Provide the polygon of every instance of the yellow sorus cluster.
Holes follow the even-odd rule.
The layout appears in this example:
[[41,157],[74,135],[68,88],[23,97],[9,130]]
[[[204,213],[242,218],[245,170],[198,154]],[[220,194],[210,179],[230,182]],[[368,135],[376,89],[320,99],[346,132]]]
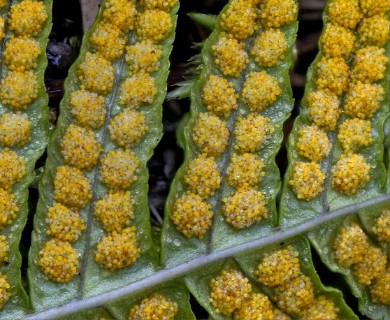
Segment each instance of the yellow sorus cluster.
[[328,19],[330,22],[349,29],[354,29],[359,22],[362,16],[360,9],[358,0],[332,0],[328,7]]
[[28,38],[10,38],[6,43],[5,48],[3,54],[3,60],[9,69],[22,72],[27,70],[31,70],[37,66],[37,57],[40,55],[41,51],[39,43],[36,40]]
[[23,158],[17,155],[15,152],[8,149],[4,149],[0,154],[0,188],[8,189],[12,188],[13,185],[18,182],[22,179],[26,172],[25,162]]
[[77,123],[82,126],[89,127],[96,129],[100,128],[103,124],[105,119],[106,113],[106,108],[104,102],[104,98],[100,96],[95,93],[86,91],[73,91],[70,96],[70,104],[71,108],[70,112],[75,119]]
[[266,200],[263,194],[259,191],[251,188],[247,189],[244,188],[237,191],[231,196],[222,199],[223,205],[222,209],[222,213],[228,223],[232,226],[237,229],[242,229],[250,226],[258,222],[263,218],[267,218],[268,216],[266,208]]
[[280,309],[276,308],[274,310],[274,318],[271,320],[291,320],[291,319],[287,314],[283,313]]
[[347,94],[344,107],[344,111],[346,115],[350,117],[364,119],[372,117],[375,112],[379,109],[384,98],[384,92],[383,87],[377,84],[363,83],[359,81],[359,82],[350,85],[350,89]]
[[147,9],[158,9],[166,11],[170,10],[171,8],[177,4],[178,0],[140,0],[140,5],[146,8]]
[[253,46],[250,53],[254,58],[255,62],[260,66],[269,67],[276,65],[279,60],[283,59],[288,49],[288,45],[286,41],[284,33],[278,29],[270,29],[260,33],[254,41]]
[[178,312],[178,305],[174,302],[159,294],[152,294],[152,295],[142,300],[130,310],[128,320],[173,320]]
[[15,202],[15,196],[10,192],[1,188],[0,189],[0,230],[3,229],[12,223],[16,217],[17,214],[19,210]]
[[314,198],[320,194],[323,190],[323,186],[325,178],[325,174],[321,170],[319,164],[312,162],[307,163],[303,162],[296,162],[293,167],[292,172],[289,183],[298,199],[308,201]]
[[252,292],[252,287],[247,277],[246,277],[240,272],[231,268],[230,270],[223,270],[220,275],[216,278],[211,279],[210,284],[210,295],[209,300],[216,312],[226,316],[231,316],[236,309],[240,308],[244,301],[250,297]]
[[373,231],[380,242],[390,243],[390,210],[388,209],[384,209],[386,210],[383,210],[380,216],[376,219],[375,224],[373,228]]
[[9,292],[11,288],[11,287],[7,280],[7,276],[0,273],[0,309],[4,307],[5,303],[8,301],[12,294]]
[[306,98],[308,110],[309,117],[315,125],[328,131],[333,131],[335,128],[341,111],[339,107],[339,100],[336,95],[326,91],[319,90],[319,91],[310,92]]
[[221,120],[216,116],[206,113],[200,113],[197,118],[193,130],[192,138],[197,147],[202,153],[206,153],[208,155],[217,157],[223,154],[227,147],[229,135],[229,132],[224,121]]
[[264,164],[257,155],[250,153],[245,153],[240,155],[236,154],[232,155],[231,161],[227,169],[226,176],[227,174],[227,180],[230,185],[237,189],[242,188],[254,187],[259,183],[264,174],[263,170]]
[[162,54],[162,47],[151,42],[147,40],[141,41],[133,45],[127,47],[127,54],[125,58],[126,61],[129,66],[129,72],[132,76],[137,73],[152,73],[158,70],[160,63],[160,58]]
[[111,25],[115,26],[119,29],[124,32],[128,32],[134,28],[135,21],[135,17],[137,12],[136,10],[134,1],[124,0],[109,0],[105,2],[103,14],[103,21]]
[[115,149],[117,150],[110,151],[105,155],[101,158],[99,172],[101,181],[105,184],[111,189],[127,189],[133,182],[137,180],[137,174],[140,163],[135,154],[130,150]]
[[237,100],[238,96],[235,91],[233,84],[229,82],[225,79],[221,77],[213,75],[210,75],[204,85],[203,90],[202,101],[206,107],[208,111],[216,115],[227,117],[230,115],[231,111],[237,109]]
[[166,38],[171,30],[173,26],[172,21],[170,14],[164,11],[160,10],[145,10],[144,12],[139,14],[137,18],[137,24],[136,33],[140,41],[148,40],[154,43],[157,43]]
[[140,250],[136,242],[137,238],[135,231],[135,227],[128,227],[119,232],[114,231],[108,235],[102,237],[97,245],[95,253],[95,258],[96,262],[106,269],[114,270],[126,267],[133,264],[139,256]]
[[375,16],[363,19],[358,30],[359,41],[361,45],[383,47],[389,37],[389,22],[386,16],[383,15]]
[[234,320],[244,320],[242,319],[249,320],[276,320],[272,305],[268,297],[260,293],[253,293],[248,299],[244,300],[241,306],[234,312],[233,317]]
[[68,166],[61,166],[57,168],[54,180],[54,200],[66,206],[77,208],[82,208],[88,203],[92,196],[91,187],[90,181],[86,178],[81,170]]
[[76,125],[69,125],[64,134],[60,143],[61,151],[65,164],[75,167],[79,169],[85,169],[89,170],[97,163],[99,155],[102,149],[101,144],[96,140],[95,135],[93,130],[86,128],[80,127]]
[[155,86],[154,80],[150,75],[143,73],[138,74],[127,78],[122,84],[120,90],[120,97],[119,103],[124,106],[129,107],[133,109],[138,108],[143,104],[151,104],[154,100],[157,90]]
[[317,126],[314,125],[310,126],[302,126],[299,130],[297,134],[297,138],[296,147],[297,151],[301,156],[305,157],[311,161],[317,161],[327,157],[332,148],[332,144],[329,139],[326,133],[318,128]]
[[48,209],[48,213],[47,215],[46,222],[48,225],[47,234],[61,241],[74,242],[80,237],[82,232],[86,227],[78,212],[76,212],[59,203],[54,203],[54,205]]
[[372,141],[371,130],[371,123],[370,121],[358,119],[354,118],[355,119],[348,119],[341,123],[339,127],[339,131],[337,137],[342,147],[345,154],[353,152],[362,147],[370,145]]
[[3,18],[1,16],[0,18],[0,40],[4,40],[3,39],[5,36],[5,22]]
[[129,191],[125,192],[112,192],[106,195],[100,200],[95,203],[94,208],[94,214],[99,220],[103,227],[106,232],[119,232],[126,227],[130,226],[130,220],[134,217],[133,206],[130,193]]
[[343,155],[332,168],[331,173],[331,178],[333,187],[340,192],[347,194],[355,194],[358,188],[363,187],[370,179],[370,170],[371,166],[367,162],[363,156],[358,154],[351,154],[349,155]]
[[272,104],[282,92],[280,87],[276,78],[267,74],[264,70],[259,72],[252,72],[247,75],[244,84],[242,92],[242,98],[244,102],[248,104],[249,109],[252,111],[261,111]]
[[41,31],[46,20],[48,16],[43,2],[39,1],[29,0],[24,0],[20,2],[12,5],[10,11],[10,17],[8,21],[8,25],[10,30],[14,32],[15,35],[22,37],[26,37],[37,36]]
[[322,51],[325,56],[332,57],[340,57],[346,59],[348,59],[354,47],[355,42],[356,38],[353,32],[343,27],[330,23],[328,23],[324,32],[321,38],[322,47]]
[[7,0],[0,0],[0,9],[6,6],[7,4]]
[[259,16],[262,25],[266,28],[278,28],[295,21],[298,10],[298,6],[295,0],[286,0],[282,1],[274,0],[267,0],[265,1],[260,1]]
[[267,134],[274,132],[274,127],[270,123],[270,118],[255,114],[250,114],[246,117],[238,117],[236,122],[234,131],[235,135],[235,149],[240,152],[255,152],[259,150],[262,146],[266,139]]
[[183,180],[187,187],[189,191],[200,196],[201,198],[206,199],[214,194],[215,191],[220,187],[221,181],[221,177],[219,168],[215,161],[214,157],[209,157],[205,154],[201,154],[196,158],[189,163],[188,168],[183,178]]
[[124,50],[126,42],[126,36],[120,29],[113,25],[103,22],[98,24],[92,35],[91,34],[90,42],[95,51],[97,52],[106,59],[110,61],[120,57]]
[[380,277],[377,278],[370,288],[370,292],[372,299],[373,303],[380,303],[388,305],[390,305],[390,270],[389,268],[384,272],[382,273]]
[[9,258],[8,259],[9,248],[9,244],[5,235],[0,235],[0,265],[4,265],[3,264],[8,262]]
[[390,7],[390,2],[389,0],[385,0],[378,2],[374,0],[360,0],[360,6],[362,11],[365,16],[369,16],[370,17],[376,15],[382,14],[386,14],[389,11]]
[[148,128],[145,122],[145,117],[144,112],[133,111],[133,110],[127,108],[122,112],[111,120],[109,126],[108,126],[111,138],[114,141],[120,146],[125,147],[129,147],[135,143],[139,143],[144,136],[148,133]]
[[216,44],[212,45],[211,49],[212,49],[214,56],[214,61],[218,68],[224,76],[231,76],[237,78],[248,63],[248,56],[244,49],[245,49],[244,44],[231,36],[231,35],[225,33],[221,33]]
[[384,53],[384,49],[373,46],[369,46],[360,49],[356,51],[355,58],[353,64],[351,75],[351,80],[355,82],[360,81],[367,83],[375,82],[384,78],[384,74],[388,63],[388,59]]
[[213,214],[211,210],[211,206],[207,203],[198,195],[188,192],[187,192],[175,201],[172,210],[171,220],[175,225],[178,231],[188,238],[192,237],[196,237],[200,239],[203,239],[211,225],[211,221]]
[[51,239],[45,243],[42,249],[39,253],[39,257],[38,264],[42,269],[46,276],[51,280],[60,283],[65,283],[70,281],[78,271],[79,265],[77,254],[69,242],[55,239]]
[[93,91],[100,94],[107,94],[111,91],[114,81],[115,71],[111,64],[111,62],[107,60],[100,55],[87,52],[82,62],[79,66],[78,75],[79,73],[79,80],[81,84],[81,88]]
[[362,260],[352,265],[353,274],[359,284],[364,285],[369,285],[376,279],[385,271],[387,262],[387,255],[379,248],[369,245],[364,251],[362,255]]
[[306,306],[304,310],[300,313],[299,318],[301,320],[335,320],[339,319],[338,314],[338,309],[335,305],[334,302],[328,299],[324,296],[320,296],[315,298],[310,305]]
[[6,147],[10,147],[21,146],[25,145],[30,140],[30,136],[31,124],[26,115],[19,113],[5,113],[0,116],[0,144]]
[[230,3],[226,11],[221,16],[220,23],[221,29],[232,35],[237,39],[241,40],[246,38],[252,35],[257,28],[256,23],[257,14],[256,13],[256,7],[250,3],[245,0],[234,0],[230,2]]
[[2,103],[9,106],[14,109],[17,110],[23,109],[34,100],[37,98],[39,89],[37,77],[32,71],[23,72],[15,71],[9,71],[6,75],[0,82],[0,98]]
[[317,76],[316,85],[319,90],[328,90],[337,96],[339,96],[347,90],[348,84],[349,68],[343,58],[329,58],[323,57],[317,65]]
[[286,248],[272,252],[266,255],[261,261],[257,269],[254,274],[257,276],[259,282],[267,286],[274,287],[290,281],[294,278],[298,276],[300,272],[299,253],[291,246],[287,246]]

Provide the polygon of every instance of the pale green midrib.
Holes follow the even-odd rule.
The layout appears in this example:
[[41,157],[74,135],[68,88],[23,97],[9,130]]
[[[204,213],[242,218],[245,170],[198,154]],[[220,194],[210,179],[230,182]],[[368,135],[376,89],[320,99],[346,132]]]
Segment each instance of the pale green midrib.
[[66,316],[95,307],[103,306],[108,303],[128,295],[139,293],[161,284],[194,272],[209,265],[222,260],[233,257],[238,254],[242,254],[248,251],[262,248],[304,233],[314,228],[333,220],[353,214],[361,210],[366,209],[374,205],[379,205],[390,202],[390,193],[360,203],[351,205],[337,210],[327,215],[320,213],[314,218],[292,228],[278,232],[260,239],[209,254],[204,254],[186,263],[167,269],[162,270],[147,278],[132,283],[123,287],[93,297],[78,301],[74,301],[61,306],[28,316],[25,320],[32,320],[53,319]]

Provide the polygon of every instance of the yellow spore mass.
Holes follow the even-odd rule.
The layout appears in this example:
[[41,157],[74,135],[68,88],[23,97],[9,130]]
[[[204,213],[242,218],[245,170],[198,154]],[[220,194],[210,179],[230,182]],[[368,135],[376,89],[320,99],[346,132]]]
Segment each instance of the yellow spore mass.
[[94,129],[100,128],[103,124],[105,119],[106,113],[106,108],[104,102],[104,98],[100,96],[95,93],[86,91],[73,91],[70,96],[70,102],[71,108],[70,112],[75,119],[78,124],[85,127],[90,127]]
[[38,97],[38,83],[37,76],[31,71],[22,72],[16,71],[9,71],[6,75],[0,82],[0,99],[2,103],[9,106],[13,109],[18,110],[25,109],[27,106],[29,104]]
[[92,129],[80,127],[71,123],[66,130],[62,138],[60,143],[61,151],[65,164],[75,167],[79,169],[85,169],[89,170],[97,163],[99,155],[102,150],[101,143],[96,140],[94,132]]
[[0,40],[2,40],[5,36],[5,21],[1,16],[0,18]]
[[274,308],[274,316],[273,320],[291,320],[291,319],[288,315],[284,313],[279,309],[278,308]]
[[174,302],[159,294],[152,294],[152,295],[142,300],[130,310],[128,320],[173,320],[178,312],[178,305]]
[[1,188],[0,189],[0,230],[4,229],[6,227],[12,223],[16,217],[17,213],[19,212],[19,208],[17,206],[15,202],[15,196],[10,192]]
[[144,112],[134,111],[127,108],[123,112],[111,119],[110,123],[108,127],[110,134],[112,140],[116,142],[120,146],[125,147],[129,147],[135,143],[139,143],[146,134],[148,133],[149,129],[145,121],[145,116]]
[[10,291],[11,287],[9,283],[8,284],[7,276],[0,273],[0,309],[2,309],[6,303],[10,298],[12,295],[12,293]]
[[291,23],[295,21],[298,10],[298,6],[295,0],[285,0],[281,2],[277,0],[269,0],[260,2],[259,15],[260,21],[264,28],[278,28]]
[[177,4],[178,0],[141,0],[140,2],[141,6],[145,7],[147,9],[158,9],[166,11],[170,10],[171,8]]
[[226,222],[236,229],[241,229],[246,228],[258,222],[263,218],[267,218],[268,216],[266,205],[266,200],[264,196],[260,191],[253,189],[240,189],[231,196],[222,199],[223,205],[222,209],[222,213],[225,218]]
[[373,231],[380,242],[390,243],[390,210],[388,209],[384,209],[379,217],[376,219],[375,224],[373,228]]
[[57,168],[56,173],[54,180],[54,200],[66,206],[77,208],[82,208],[88,203],[92,196],[91,187],[91,182],[86,178],[81,170],[68,166],[61,166]]
[[99,94],[107,94],[111,91],[113,84],[115,75],[115,71],[110,61],[97,54],[93,54],[89,52],[87,52],[83,61],[79,66],[78,70],[79,80],[81,84],[82,89],[90,90]]
[[70,281],[78,272],[79,267],[78,256],[77,252],[74,250],[69,242],[56,239],[51,239],[44,244],[43,247],[39,253],[38,264],[41,269],[46,276],[51,280],[55,282],[62,283],[66,283]]
[[10,30],[14,32],[16,36],[26,37],[37,36],[41,31],[46,20],[48,16],[45,7],[44,3],[40,1],[24,0],[20,2],[12,5],[10,9],[10,17],[8,21],[8,25]]
[[110,61],[120,57],[124,51],[125,46],[126,42],[126,35],[118,28],[113,25],[104,22],[98,24],[91,36],[90,41],[94,50],[100,54],[106,59]]
[[9,189],[16,183],[21,180],[26,173],[26,170],[24,158],[19,156],[13,151],[8,149],[4,149],[0,154],[0,188]]
[[101,181],[108,187],[111,189],[125,189],[129,187],[133,182],[137,180],[137,174],[140,163],[136,156],[132,151],[128,150],[116,149],[118,150],[110,151],[101,159],[99,172]]
[[358,119],[354,118],[355,119],[348,119],[339,125],[339,129],[337,137],[343,149],[346,154],[353,152],[362,147],[368,146],[372,143],[371,128],[371,123],[370,121]]
[[285,38],[285,34],[281,30],[277,29],[270,29],[264,31],[260,33],[254,41],[253,46],[250,53],[254,58],[255,62],[260,66],[271,67],[277,64],[280,60],[284,59],[286,53],[288,49],[288,45]]
[[386,269],[387,259],[387,255],[379,248],[371,246],[368,246],[362,255],[362,260],[358,262],[352,266],[353,274],[359,284],[364,285],[371,285],[374,280],[381,276],[381,275]]
[[379,276],[370,287],[370,294],[373,302],[375,303],[379,303],[387,305],[390,305],[390,270],[389,268]]
[[195,237],[203,239],[211,225],[211,221],[213,213],[209,204],[203,201],[201,197],[193,193],[187,192],[175,201],[172,208],[172,213],[170,218],[176,227],[177,231],[178,231],[188,238]]
[[211,279],[210,284],[210,295],[209,300],[211,304],[215,309],[216,312],[226,316],[231,316],[235,310],[241,307],[242,303],[250,297],[252,291],[252,287],[248,279],[239,271],[232,269],[230,270],[223,270],[220,275],[216,278]]
[[317,126],[307,126],[305,125],[298,130],[297,135],[296,148],[298,153],[302,156],[312,161],[317,161],[327,157],[332,148],[332,144],[329,139],[326,133],[318,128]]
[[7,4],[7,0],[0,0],[0,8],[2,8],[6,6]]
[[235,91],[233,84],[229,82],[225,79],[221,77],[214,75],[210,75],[207,80],[203,88],[202,102],[205,104],[208,111],[216,115],[221,116],[228,117],[233,110],[237,109],[237,98],[238,96]]
[[332,23],[328,23],[324,32],[321,38],[322,48],[324,55],[330,57],[341,57],[345,59],[348,59],[353,49],[356,38],[353,32],[345,28]]
[[325,174],[321,170],[319,164],[312,162],[307,163],[303,162],[296,162],[293,167],[291,176],[289,181],[289,185],[291,186],[294,193],[298,199],[307,201],[311,200],[320,194],[323,190],[323,186],[325,178]]
[[234,129],[235,137],[235,142],[234,147],[237,151],[242,152],[250,152],[254,153],[260,149],[265,141],[268,133],[272,133],[274,130],[273,126],[270,123],[270,118],[255,114],[250,114],[246,117],[238,117],[236,122],[235,131]]
[[19,113],[5,113],[0,116],[0,144],[6,147],[22,146],[29,142],[31,138],[30,139],[31,124],[26,115]]
[[360,82],[360,81],[354,84],[350,84],[350,88],[347,94],[344,107],[344,111],[346,115],[352,118],[357,118],[364,119],[371,118],[377,110],[381,107],[381,103],[384,98],[384,92],[383,87],[377,84],[364,83]]
[[381,80],[383,79],[388,63],[388,59],[384,53],[385,53],[384,49],[373,46],[370,46],[359,49],[356,52],[351,74],[351,78],[353,82],[360,81],[366,83],[370,83]]
[[385,15],[378,15],[363,19],[358,30],[358,35],[359,41],[362,45],[367,46],[374,46],[381,47],[385,44],[389,37],[389,21]]
[[129,68],[129,72],[132,76],[137,73],[152,73],[158,70],[160,63],[160,58],[162,54],[162,47],[151,42],[152,41],[140,41],[133,45],[127,47],[127,54],[125,58]]
[[10,70],[19,71],[21,72],[33,69],[37,66],[37,59],[41,52],[40,45],[36,40],[28,38],[10,38],[6,43],[5,48],[3,54],[3,60],[9,69]]
[[337,24],[340,26],[353,30],[360,21],[362,17],[362,13],[361,13],[358,0],[332,0],[328,7],[328,20],[332,23]]
[[136,32],[139,40],[148,40],[154,43],[157,43],[165,39],[169,34],[173,26],[172,20],[170,14],[164,11],[160,10],[145,10],[144,12],[138,15]]
[[377,2],[374,0],[360,0],[360,6],[362,11],[365,16],[369,16],[370,17],[376,15],[382,14],[386,14],[389,11],[390,7],[390,0],[383,0],[379,2]]
[[226,123],[221,120],[216,116],[206,113],[202,113],[198,115],[198,116],[194,125],[192,137],[194,142],[200,151],[210,156],[218,157],[224,153],[227,147],[228,140],[229,136],[229,132],[226,126]]
[[120,91],[120,98],[119,102],[120,104],[133,109],[138,108],[144,104],[151,104],[154,100],[155,96],[157,93],[157,89],[155,85],[153,77],[152,77],[147,74],[142,73],[130,77],[125,80],[121,86]]
[[244,102],[248,104],[250,110],[259,112],[263,110],[272,104],[282,92],[280,87],[276,78],[267,74],[264,70],[259,72],[252,72],[247,75],[244,84],[242,92],[242,98]]
[[193,193],[198,195],[204,199],[206,199],[212,195],[220,187],[221,181],[221,177],[220,170],[213,157],[209,157],[205,154],[201,154],[196,158],[188,164],[188,167],[184,176],[183,180],[187,187],[189,191]]
[[275,316],[273,311],[273,307],[268,297],[260,293],[253,293],[248,299],[243,302],[241,306],[234,312],[233,317],[234,320],[275,320]]
[[135,232],[135,227],[129,227],[119,232],[114,231],[108,235],[102,237],[97,245],[95,253],[95,261],[105,269],[112,270],[122,269],[131,265],[138,259],[140,252],[137,243],[137,236]]
[[218,68],[224,76],[231,76],[237,78],[241,73],[249,61],[248,56],[244,49],[244,44],[240,42],[229,34],[221,33],[218,39],[217,43],[211,46],[214,56],[214,61]]
[[296,277],[291,280],[292,281],[285,282],[275,288],[275,299],[277,304],[280,308],[288,313],[298,314],[303,311],[314,302],[314,289],[313,284],[310,278],[301,274]]
[[124,32],[128,32],[129,30],[133,30],[135,23],[135,19],[137,12],[134,1],[124,0],[109,0],[105,2],[103,14],[103,21],[111,25],[115,26],[119,29]]
[[5,235],[0,235],[0,265],[2,265],[8,262],[9,260],[8,253],[9,255],[9,244],[7,239]]
[[245,153],[240,155],[236,154],[232,154],[231,161],[226,171],[227,178],[227,182],[233,187],[237,189],[242,188],[254,187],[259,183],[261,179],[265,174],[263,170],[264,164],[258,156],[254,154],[250,153]]
[[370,179],[370,166],[362,155],[356,154],[342,156],[338,161],[332,168],[331,172],[331,176],[332,186],[338,191],[342,193],[349,194],[355,194],[359,188],[363,187]]
[[349,68],[344,59],[340,58],[327,58],[323,57],[317,65],[317,76],[316,85],[319,90],[327,90],[331,91],[335,95],[339,96],[348,89],[348,84]]
[[267,286],[274,287],[290,282],[293,278],[297,277],[300,273],[299,254],[292,246],[287,246],[286,248],[274,251],[265,255],[260,262],[257,269],[254,273],[257,277],[259,282]]
[[57,239],[62,241],[66,241],[71,243],[77,241],[86,227],[78,212],[74,211],[59,203],[54,203],[54,206],[49,207],[46,220],[47,226],[48,224],[47,234]]
[[306,99],[309,117],[315,125],[328,131],[332,131],[336,128],[337,121],[341,113],[339,106],[339,100],[336,95],[326,91],[318,90],[320,91],[314,91],[309,93]]
[[256,8],[245,0],[232,0],[227,9],[221,16],[220,21],[220,25],[221,29],[232,35],[237,39],[241,40],[246,38],[252,35],[257,28],[256,25],[256,20],[257,16],[256,12]]
[[313,302],[308,306],[302,310],[302,311],[299,315],[299,320],[335,320],[339,319],[338,314],[338,309],[335,305],[333,301],[330,300],[324,296],[320,296],[315,298]]
[[100,200],[95,203],[94,208],[94,213],[102,225],[106,232],[119,232],[123,229],[130,226],[131,220],[134,216],[133,205],[130,192],[116,192],[110,193],[106,195]]

